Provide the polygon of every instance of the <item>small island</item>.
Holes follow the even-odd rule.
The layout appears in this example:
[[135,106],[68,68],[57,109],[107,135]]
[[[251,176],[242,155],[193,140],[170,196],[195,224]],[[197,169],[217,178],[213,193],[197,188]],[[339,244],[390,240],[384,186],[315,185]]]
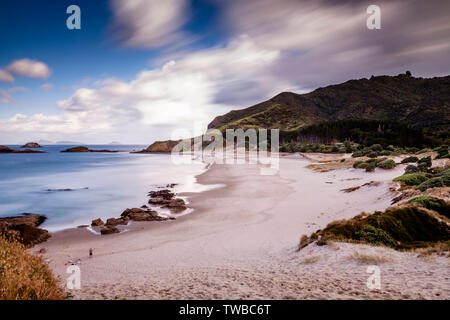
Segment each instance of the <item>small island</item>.
[[21,150],[10,149],[9,147],[4,146],[0,146],[0,153],[6,154],[6,153],[10,154],[11,153],[46,153],[43,151],[38,151],[29,149]]
[[35,142],[29,142],[27,143],[20,148],[42,148],[42,146]]
[[157,141],[152,144],[145,149],[144,149],[140,151],[130,152],[133,153],[171,153],[173,148],[182,140],[172,141],[174,140],[168,140],[166,141]]
[[75,153],[90,152],[109,153],[115,153],[120,151],[114,151],[103,149],[105,150],[92,150],[87,147],[83,146],[76,146],[78,147],[74,147],[63,150],[60,152],[69,153]]

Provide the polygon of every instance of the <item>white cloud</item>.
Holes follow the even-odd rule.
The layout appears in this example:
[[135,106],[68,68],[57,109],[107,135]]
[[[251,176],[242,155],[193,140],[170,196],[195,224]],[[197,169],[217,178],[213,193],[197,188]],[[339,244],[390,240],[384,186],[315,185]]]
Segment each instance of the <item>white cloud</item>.
[[35,78],[46,78],[50,76],[51,72],[50,68],[44,63],[36,60],[26,59],[14,60],[7,68],[8,71],[14,74],[21,75],[26,77]]
[[53,87],[53,85],[49,83],[46,83],[42,85],[41,84],[40,89],[44,91],[48,91],[52,89]]
[[14,81],[14,77],[8,72],[4,70],[0,69],[0,81],[4,82],[13,83]]
[[187,12],[189,9],[187,0],[112,0],[111,5],[113,13],[113,24],[112,29],[114,36],[126,46],[155,48],[187,40],[188,36],[179,30],[186,22],[189,16]]

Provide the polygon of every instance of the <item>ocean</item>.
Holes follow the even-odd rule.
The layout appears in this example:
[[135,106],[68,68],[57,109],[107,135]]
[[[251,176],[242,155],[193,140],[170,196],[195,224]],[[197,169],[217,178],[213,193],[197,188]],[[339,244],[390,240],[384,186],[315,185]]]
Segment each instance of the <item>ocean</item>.
[[[147,146],[139,145],[87,145],[91,149],[103,149],[124,151],[116,153],[61,153],[60,151],[72,147],[67,145],[50,145],[37,149],[48,153],[37,154],[0,154],[0,217],[13,216],[25,213],[42,214],[48,218],[42,227],[50,231],[56,231],[90,223],[92,219],[118,217],[127,208],[140,207],[148,202],[147,192],[175,183],[175,192],[198,192],[208,189],[208,187],[197,184],[195,176],[207,169],[205,163],[193,160],[190,164],[173,164],[169,155],[161,154],[131,154],[130,151],[141,150]],[[19,149],[20,146],[10,145],[11,149]]]

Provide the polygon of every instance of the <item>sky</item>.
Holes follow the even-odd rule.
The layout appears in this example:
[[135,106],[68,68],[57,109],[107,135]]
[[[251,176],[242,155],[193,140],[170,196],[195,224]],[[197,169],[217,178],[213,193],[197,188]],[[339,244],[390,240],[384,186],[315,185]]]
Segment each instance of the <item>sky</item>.
[[[374,75],[395,75],[410,70],[414,76],[429,77],[450,75],[450,1],[396,0],[383,1],[339,0],[105,0],[1,0],[0,5],[0,144],[19,144],[31,141],[79,141],[88,144],[104,144],[116,141],[126,144],[149,144],[154,141],[198,134],[216,116],[264,101],[283,91],[305,93],[319,87]],[[70,5],[77,5],[81,12],[81,29],[67,29],[66,21],[71,14],[65,12]],[[379,5],[381,29],[368,30],[366,22],[370,15],[366,10],[369,5]]]

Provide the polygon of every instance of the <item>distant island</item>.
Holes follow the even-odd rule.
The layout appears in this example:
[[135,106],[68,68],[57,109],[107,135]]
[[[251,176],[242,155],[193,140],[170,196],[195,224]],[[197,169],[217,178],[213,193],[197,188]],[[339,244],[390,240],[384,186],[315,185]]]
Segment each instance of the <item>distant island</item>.
[[120,151],[113,151],[104,149],[100,150],[92,150],[84,146],[78,146],[76,147],[71,148],[64,150],[60,151],[66,153],[77,153],[90,152],[109,153],[115,153]]
[[37,144],[39,143],[33,142],[29,142],[27,143],[20,148],[41,148],[41,145]]
[[0,152],[1,154],[20,153],[45,153],[44,151],[40,151],[28,149],[22,150],[11,149],[8,147],[4,146],[0,146]]

